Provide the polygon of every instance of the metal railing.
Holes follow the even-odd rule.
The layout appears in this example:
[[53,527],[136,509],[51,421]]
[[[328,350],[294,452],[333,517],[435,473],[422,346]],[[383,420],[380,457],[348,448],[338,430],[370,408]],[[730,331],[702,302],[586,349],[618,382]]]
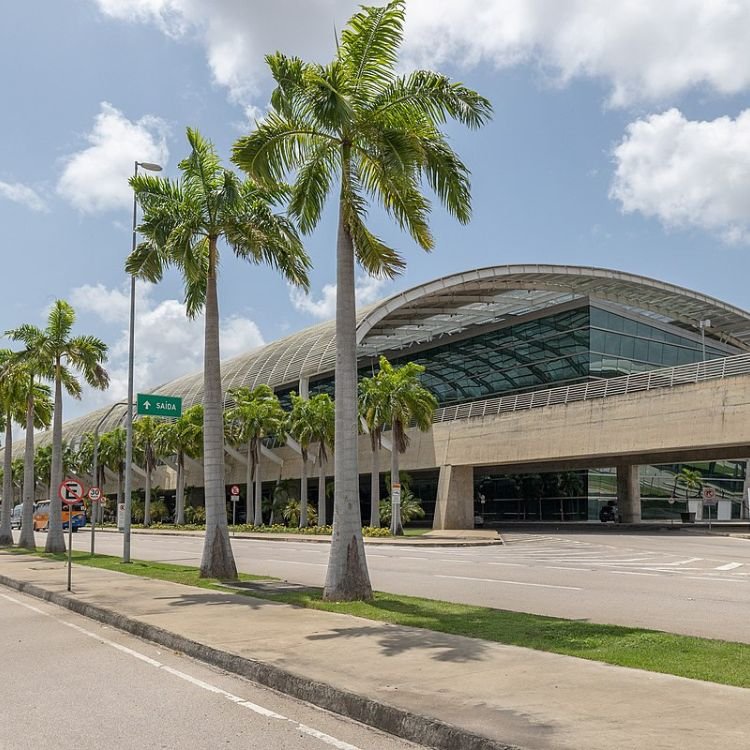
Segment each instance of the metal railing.
[[435,412],[433,422],[437,423],[481,417],[542,407],[591,400],[719,379],[739,375],[750,374],[750,353],[669,368],[658,369],[607,379],[603,379],[538,391],[521,393],[444,407]]

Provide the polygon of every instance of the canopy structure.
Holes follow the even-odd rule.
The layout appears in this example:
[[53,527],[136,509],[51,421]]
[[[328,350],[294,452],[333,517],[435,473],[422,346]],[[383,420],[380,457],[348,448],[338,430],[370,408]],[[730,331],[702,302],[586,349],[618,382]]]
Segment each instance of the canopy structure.
[[[359,311],[357,337],[360,358],[369,358],[450,336],[476,326],[499,322],[575,299],[588,298],[616,303],[643,315],[695,331],[700,330],[700,321],[712,321],[706,335],[742,350],[750,351],[750,313],[711,297],[680,287],[641,276],[600,268],[557,265],[502,265],[473,270],[443,277],[412,288]],[[237,386],[253,387],[265,383],[274,388],[296,387],[300,379],[331,375],[335,365],[335,323],[331,321],[313,326],[257,349],[222,362],[222,383],[224,391]],[[125,407],[120,405],[103,421],[108,409],[102,409],[65,424],[65,439],[71,441],[96,428],[105,431],[123,423]],[[203,400],[202,372],[184,376],[148,391],[182,397],[185,408]],[[39,445],[50,441],[51,434],[40,435]]]

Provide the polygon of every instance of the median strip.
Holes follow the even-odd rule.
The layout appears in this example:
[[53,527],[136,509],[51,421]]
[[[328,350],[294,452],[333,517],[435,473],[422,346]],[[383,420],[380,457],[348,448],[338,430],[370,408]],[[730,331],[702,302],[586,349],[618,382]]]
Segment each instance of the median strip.
[[[238,594],[314,609],[351,615],[377,621],[458,635],[616,665],[740,687],[750,687],[750,644],[700,638],[638,628],[593,623],[379,592],[368,602],[323,602],[321,591],[315,588],[294,588],[265,576],[240,574],[241,588],[213,579],[201,579],[197,568],[187,566],[138,560],[126,565],[115,557],[74,552],[74,563],[193,586],[225,590],[229,588]],[[63,556],[36,552],[39,556],[63,561]],[[17,549],[9,554],[25,554]]]

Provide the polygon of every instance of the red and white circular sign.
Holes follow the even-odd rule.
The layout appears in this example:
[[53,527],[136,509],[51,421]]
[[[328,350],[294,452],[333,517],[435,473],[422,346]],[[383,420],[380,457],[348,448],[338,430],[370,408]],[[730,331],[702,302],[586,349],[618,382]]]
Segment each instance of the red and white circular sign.
[[240,495],[240,488],[239,486],[235,484],[230,487],[230,494],[235,497],[236,497]]
[[84,493],[83,486],[80,481],[73,479],[66,479],[59,485],[58,494],[62,502],[66,504],[74,504],[82,500]]
[[91,487],[88,492],[88,497],[92,502],[96,503],[101,501],[102,495],[102,490],[98,487]]

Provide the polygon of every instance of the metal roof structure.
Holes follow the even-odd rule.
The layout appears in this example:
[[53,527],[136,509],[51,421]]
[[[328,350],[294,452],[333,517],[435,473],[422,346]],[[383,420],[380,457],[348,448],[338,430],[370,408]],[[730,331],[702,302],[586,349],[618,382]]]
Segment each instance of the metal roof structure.
[[[612,302],[661,321],[674,323],[683,328],[698,330],[700,320],[711,320],[710,337],[750,352],[750,313],[703,294],[642,276],[600,268],[556,265],[501,265],[446,276],[412,288],[359,311],[357,318],[357,339],[360,357],[368,358],[453,335],[476,326],[502,321],[575,299],[588,298]],[[329,321],[311,327],[222,363],[222,386],[224,391],[237,386],[253,387],[265,383],[275,388],[297,385],[300,379],[332,374],[335,366],[335,322]],[[185,408],[201,401],[203,393],[202,372],[185,376],[148,391],[183,397]],[[71,440],[94,429],[107,412],[106,407],[65,424],[65,439]],[[117,407],[100,427],[103,432],[123,422],[125,407]],[[51,433],[40,435],[39,444],[51,441]]]

